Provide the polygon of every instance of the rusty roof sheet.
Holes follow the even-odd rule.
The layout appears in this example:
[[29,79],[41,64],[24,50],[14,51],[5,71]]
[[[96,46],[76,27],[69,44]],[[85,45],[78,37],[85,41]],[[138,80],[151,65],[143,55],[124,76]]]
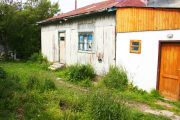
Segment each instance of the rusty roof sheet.
[[42,21],[38,23],[45,23],[50,21],[54,21],[54,20],[66,18],[71,17],[73,17],[84,14],[89,13],[97,12],[107,10],[105,9],[116,7],[144,7],[147,5],[141,0],[105,0],[105,1],[97,3],[92,4],[78,9],[65,13],[60,14],[56,16],[50,18]]

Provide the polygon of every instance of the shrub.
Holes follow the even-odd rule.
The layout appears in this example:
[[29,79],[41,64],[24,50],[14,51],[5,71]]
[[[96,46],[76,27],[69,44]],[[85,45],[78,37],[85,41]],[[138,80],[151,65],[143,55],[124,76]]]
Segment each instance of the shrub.
[[121,68],[111,66],[108,73],[104,76],[103,80],[106,87],[111,88],[119,89],[122,90],[127,87],[128,83],[128,78],[126,72]]
[[0,67],[0,80],[2,78],[3,80],[6,76],[6,73],[3,68]]
[[68,67],[66,72],[67,80],[71,81],[72,82],[82,81],[83,80],[88,79],[92,80],[95,76],[95,72],[92,66],[90,65],[83,65],[75,64],[77,65],[73,65]]
[[97,92],[96,92],[90,97],[89,112],[91,119],[96,120],[131,120],[132,118],[132,114],[129,108],[125,106],[123,102],[121,101],[116,101],[116,99],[112,97],[110,92],[99,91]]
[[47,58],[43,57],[44,56],[40,53],[33,53],[29,59],[29,60],[33,62],[44,63],[48,63],[48,62]]

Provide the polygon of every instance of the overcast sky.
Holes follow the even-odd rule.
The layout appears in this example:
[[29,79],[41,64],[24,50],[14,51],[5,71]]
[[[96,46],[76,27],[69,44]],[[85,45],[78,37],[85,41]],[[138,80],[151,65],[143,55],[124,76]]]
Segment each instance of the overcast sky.
[[[59,1],[59,5],[60,5],[61,12],[64,12],[62,13],[67,12],[73,10],[74,10],[75,6],[75,0],[51,0],[53,2],[58,2]],[[77,0],[78,5],[77,3],[78,8],[81,7],[94,3],[99,2],[104,0]]]

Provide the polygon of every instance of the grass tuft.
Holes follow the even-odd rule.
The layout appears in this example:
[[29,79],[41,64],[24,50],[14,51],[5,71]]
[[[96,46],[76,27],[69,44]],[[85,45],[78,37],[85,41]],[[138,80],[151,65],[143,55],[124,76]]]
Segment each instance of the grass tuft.
[[111,66],[108,73],[104,76],[103,80],[106,87],[111,88],[120,89],[118,90],[123,90],[127,87],[128,83],[128,78],[126,73],[124,69],[122,68],[115,67]]
[[130,109],[126,106],[125,105],[122,101],[118,100],[117,100],[110,94],[112,93],[108,91],[104,91],[100,90],[101,91],[96,91],[95,93],[91,93],[89,108],[89,113],[91,117],[91,119],[96,120],[120,120],[118,119],[125,120],[132,120],[132,114]]

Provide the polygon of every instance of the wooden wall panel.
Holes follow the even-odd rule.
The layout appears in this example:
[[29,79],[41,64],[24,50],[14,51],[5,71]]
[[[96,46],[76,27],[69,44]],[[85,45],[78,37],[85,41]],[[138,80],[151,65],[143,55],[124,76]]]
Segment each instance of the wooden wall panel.
[[120,8],[117,10],[116,17],[116,31],[119,32],[131,32],[144,31],[163,30],[176,29],[180,29],[180,9],[171,9],[153,8]]

